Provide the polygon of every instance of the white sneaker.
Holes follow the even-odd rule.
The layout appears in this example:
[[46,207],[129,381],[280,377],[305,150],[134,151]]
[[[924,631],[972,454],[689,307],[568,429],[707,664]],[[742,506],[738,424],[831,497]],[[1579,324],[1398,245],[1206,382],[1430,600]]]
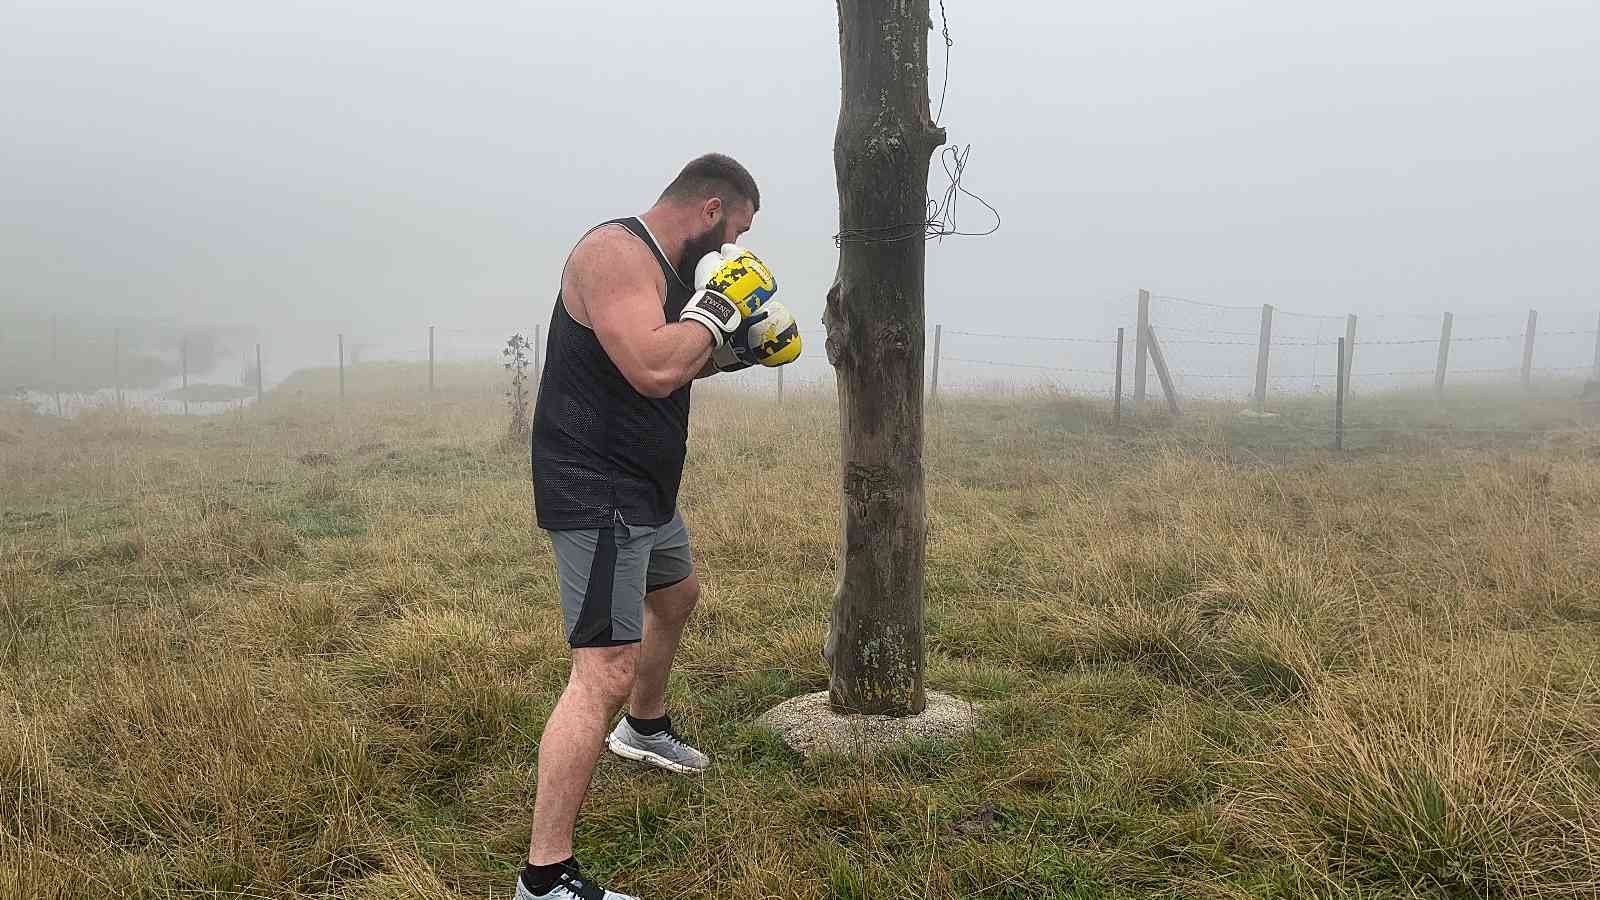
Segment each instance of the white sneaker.
[[606,890],[591,881],[580,873],[562,872],[557,882],[549,892],[537,895],[528,890],[519,877],[517,882],[514,900],[639,900],[639,898]]
[[669,725],[664,731],[653,735],[643,735],[635,730],[625,715],[607,739],[607,746],[614,754],[628,759],[647,763],[672,772],[683,774],[701,774],[710,766],[710,757],[685,742]]

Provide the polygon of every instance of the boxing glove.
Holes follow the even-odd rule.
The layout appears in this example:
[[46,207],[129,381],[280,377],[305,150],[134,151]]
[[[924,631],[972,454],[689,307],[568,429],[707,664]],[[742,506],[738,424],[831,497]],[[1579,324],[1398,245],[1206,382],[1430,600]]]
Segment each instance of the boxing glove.
[[714,348],[721,348],[742,323],[743,316],[732,300],[719,292],[700,289],[691,297],[680,314],[679,321],[693,321],[707,328],[712,337]]
[[[708,252],[696,263],[695,284],[698,289],[680,315],[680,321],[690,320],[699,322],[711,331],[715,348],[721,349],[743,320],[753,314],[776,293],[777,283],[769,268],[749,251],[730,243],[724,244],[721,250]],[[728,314],[729,305],[737,312],[737,317]]]
[[712,360],[720,372],[738,371],[753,365],[776,367],[793,362],[801,354],[802,342],[797,323],[791,313],[781,301],[769,300],[752,314],[745,317],[731,334],[728,341],[713,351]]
[[696,287],[719,293],[729,298],[739,309],[742,315],[749,316],[775,295],[779,286],[769,267],[748,250],[731,243],[724,244],[721,250],[708,253],[696,265]]

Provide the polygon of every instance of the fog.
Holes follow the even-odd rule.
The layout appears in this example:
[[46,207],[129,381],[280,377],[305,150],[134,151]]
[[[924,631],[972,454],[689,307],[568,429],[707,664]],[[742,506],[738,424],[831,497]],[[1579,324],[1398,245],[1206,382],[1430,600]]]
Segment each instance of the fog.
[[[333,332],[406,336],[405,353],[421,353],[427,325],[487,340],[547,321],[561,263],[575,238],[596,220],[643,211],[686,159],[712,149],[739,157],[762,183],[763,207],[746,241],[779,272],[783,299],[814,329],[834,266],[837,217],[831,150],[840,96],[834,5],[757,0],[733,5],[371,2],[253,4],[160,0],[142,4],[10,3],[0,9],[0,321],[163,322],[260,328],[277,369],[330,355]],[[1305,313],[1501,315],[1515,329],[1534,305],[1545,321],[1594,323],[1600,198],[1600,9],[1590,2],[1136,2],[1104,5],[947,0],[952,47],[944,122],[952,142],[973,147],[965,183],[1002,212],[998,234],[929,244],[927,319],[948,329],[1104,337],[1132,318],[1137,289],[1243,307],[1270,303]],[[936,32],[932,44],[934,94],[945,68]],[[984,211],[966,202],[961,224],[985,227]]]

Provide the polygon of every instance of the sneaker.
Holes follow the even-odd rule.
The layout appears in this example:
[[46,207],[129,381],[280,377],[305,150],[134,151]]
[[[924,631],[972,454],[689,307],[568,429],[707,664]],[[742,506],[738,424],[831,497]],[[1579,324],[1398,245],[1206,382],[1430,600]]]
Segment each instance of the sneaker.
[[628,759],[647,763],[672,772],[683,774],[701,774],[709,767],[710,758],[684,741],[669,724],[666,730],[653,735],[643,735],[634,730],[625,715],[607,739],[607,746],[614,754]]
[[639,898],[605,890],[580,873],[572,872],[563,872],[556,883],[548,893],[534,895],[518,878],[514,900],[639,900]]

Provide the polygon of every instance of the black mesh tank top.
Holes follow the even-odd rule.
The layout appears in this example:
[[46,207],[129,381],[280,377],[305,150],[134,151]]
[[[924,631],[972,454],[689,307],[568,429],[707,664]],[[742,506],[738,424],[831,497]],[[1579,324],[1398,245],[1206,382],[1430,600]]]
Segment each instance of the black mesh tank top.
[[[665,399],[649,399],[635,390],[608,356],[594,332],[571,317],[558,291],[548,332],[543,374],[534,411],[531,449],[536,517],[539,527],[550,530],[609,527],[618,514],[627,524],[661,526],[674,516],[685,455],[691,386],[683,386]],[[692,293],[665,257],[641,219],[632,217],[608,221],[600,226],[621,225],[647,245],[659,264],[666,282],[665,319],[676,322]]]

